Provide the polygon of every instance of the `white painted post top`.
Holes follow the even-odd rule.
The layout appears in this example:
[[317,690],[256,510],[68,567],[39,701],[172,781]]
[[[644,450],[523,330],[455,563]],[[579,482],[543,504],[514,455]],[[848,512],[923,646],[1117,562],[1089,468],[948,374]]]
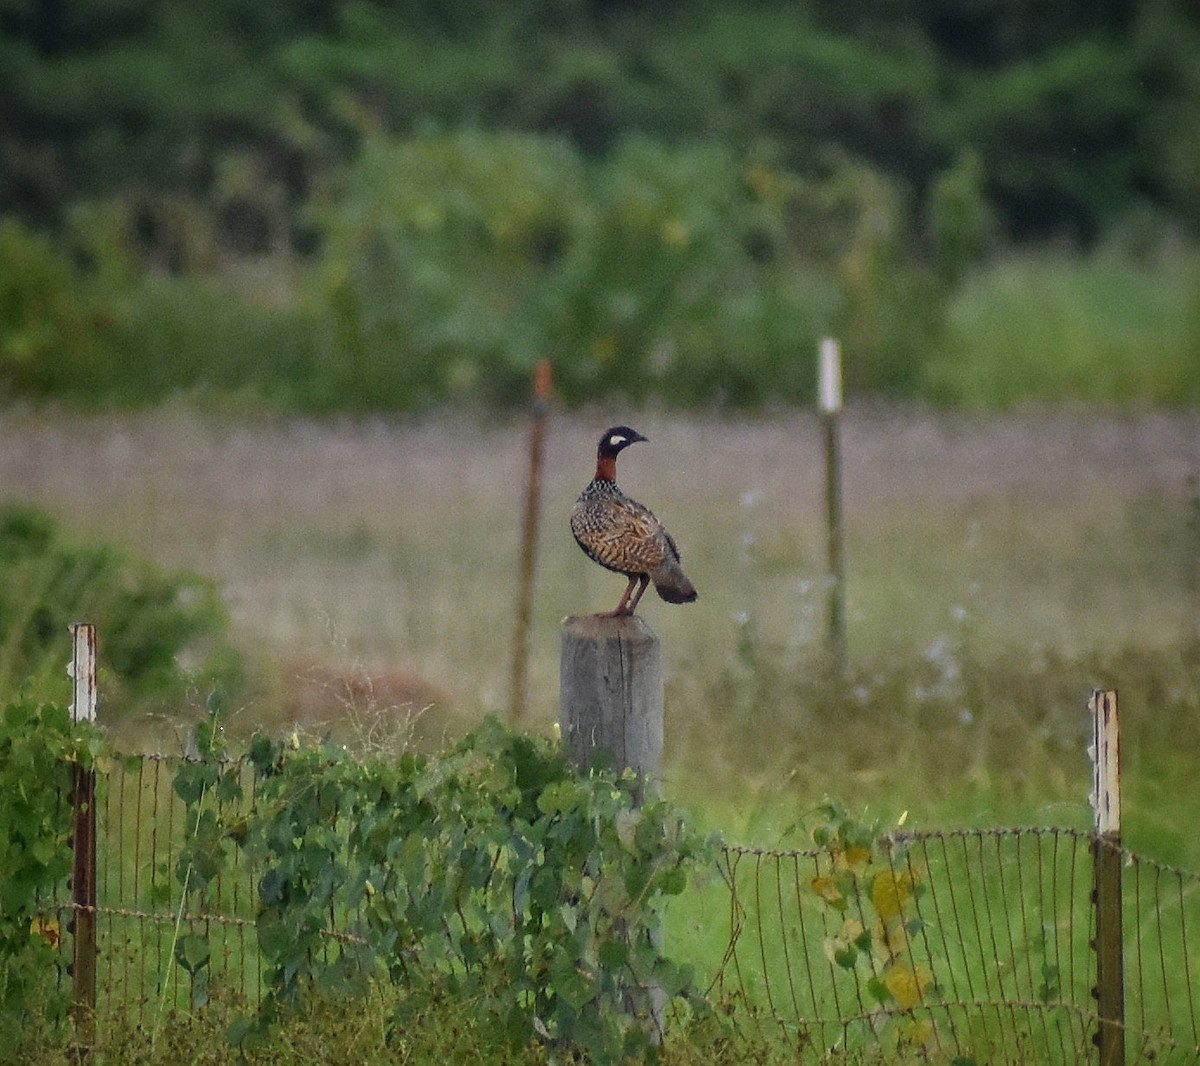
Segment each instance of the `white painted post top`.
[[1094,782],[1091,803],[1095,812],[1095,830],[1098,836],[1120,837],[1121,809],[1118,708],[1116,691],[1096,689],[1089,701],[1089,708],[1093,715],[1093,743],[1087,751],[1093,762]]
[[68,671],[72,679],[72,701],[70,709],[73,721],[95,721],[97,708],[96,626],[88,623],[75,623],[70,626],[73,639],[73,656]]
[[841,411],[843,402],[842,397],[842,379],[840,349],[839,343],[835,338],[827,337],[821,340],[819,366],[819,404],[821,412],[825,414],[835,414]]

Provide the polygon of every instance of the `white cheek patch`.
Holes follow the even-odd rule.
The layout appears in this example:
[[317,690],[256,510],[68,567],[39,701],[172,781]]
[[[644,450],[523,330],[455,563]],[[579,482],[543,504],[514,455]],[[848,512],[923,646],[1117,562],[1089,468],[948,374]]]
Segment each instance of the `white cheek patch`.
[[626,443],[628,439],[624,436],[619,434],[614,434],[609,437],[609,442],[610,446],[615,446]]

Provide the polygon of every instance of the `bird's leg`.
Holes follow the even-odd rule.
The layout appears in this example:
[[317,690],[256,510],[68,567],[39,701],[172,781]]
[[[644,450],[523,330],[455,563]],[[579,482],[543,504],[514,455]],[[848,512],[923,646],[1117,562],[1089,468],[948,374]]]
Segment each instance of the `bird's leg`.
[[631,616],[635,611],[638,604],[649,584],[650,579],[647,574],[643,574],[638,577],[638,588],[632,600],[628,605],[628,612]]
[[627,586],[623,593],[617,606],[612,612],[606,613],[605,617],[618,617],[630,614],[632,613],[632,608],[628,606],[630,596],[635,584],[639,580],[637,575],[629,577]]

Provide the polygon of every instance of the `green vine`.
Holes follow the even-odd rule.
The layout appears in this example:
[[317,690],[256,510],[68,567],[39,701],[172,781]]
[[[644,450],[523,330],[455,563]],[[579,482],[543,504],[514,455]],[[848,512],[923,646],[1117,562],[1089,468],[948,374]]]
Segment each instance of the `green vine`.
[[70,800],[76,766],[94,770],[105,749],[99,732],[88,723],[73,723],[65,707],[17,701],[5,706],[0,717],[0,890],[0,1046],[10,1046],[35,1015],[54,1025],[65,1017],[69,997],[55,977],[65,964],[57,945],[62,932],[50,901],[70,873],[72,816]]
[[709,863],[708,846],[669,805],[656,799],[636,807],[634,777],[574,771],[553,745],[509,732],[491,719],[452,750],[435,758],[409,752],[396,760],[352,758],[339,748],[257,738],[248,751],[256,776],[253,807],[247,814],[240,773],[208,732],[201,739],[202,761],[185,765],[175,788],[189,805],[188,825],[196,827],[176,873],[199,893],[240,848],[259,871],[257,933],[270,991],[260,1013],[235,1025],[230,1036],[240,1042],[255,1041],[282,1010],[297,1006],[314,990],[336,995],[361,993],[376,978],[401,984],[416,997],[449,991],[482,1013],[480,1020],[512,1046],[539,1040],[557,1048],[584,1049],[592,1062],[611,1062],[655,1049],[657,998],[693,997],[692,974],[664,956],[658,931],[664,901],[684,890],[690,872]]

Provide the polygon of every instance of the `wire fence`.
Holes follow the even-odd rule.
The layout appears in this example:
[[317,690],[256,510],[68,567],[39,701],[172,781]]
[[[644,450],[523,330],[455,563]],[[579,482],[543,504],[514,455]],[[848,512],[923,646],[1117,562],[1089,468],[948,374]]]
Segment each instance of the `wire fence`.
[[[725,878],[729,888],[730,946],[714,984],[719,993],[745,1002],[744,1024],[817,1057],[833,1049],[908,1042],[958,1061],[982,1063],[1079,1063],[1096,1061],[1100,1021],[1096,991],[1094,866],[1097,850],[1113,847],[1091,834],[1060,827],[923,832],[896,839],[897,857],[884,861],[886,874],[924,887],[912,897],[913,931],[905,943],[907,973],[928,973],[929,982],[913,984],[910,1007],[876,1001],[871,982],[887,976],[887,952],[859,953],[854,968],[839,964],[835,954],[845,920],[837,910],[821,906],[814,887],[829,877],[835,858],[825,850],[775,851],[735,846],[725,850]],[[1119,849],[1122,872],[1126,1062],[1200,1063],[1200,877]],[[871,907],[853,899],[850,908],[860,922]]]
[[[119,1012],[137,1025],[168,1008],[189,1009],[207,1000],[211,990],[257,1004],[263,985],[255,935],[256,876],[236,851],[230,869],[217,876],[207,893],[208,907],[201,913],[189,912],[185,905],[186,893],[177,868],[186,833],[184,804],[172,787],[178,758],[149,755],[115,760],[98,776],[96,792],[96,1015],[102,1019]],[[176,949],[193,932],[208,939],[210,954],[204,966],[189,966]],[[248,805],[253,803],[255,778],[250,767],[240,770]],[[60,924],[68,929],[73,905],[65,896],[57,902]]]
[[[828,889],[840,858],[831,850],[773,850],[727,845],[719,858],[725,891],[714,920],[726,922],[724,955],[711,978],[710,992],[732,1006],[731,1015],[745,1036],[789,1043],[800,1061],[816,1061],[833,1050],[914,1045],[947,1060],[980,1063],[1077,1063],[1098,1061],[1094,879],[1097,851],[1117,847],[1089,833],[1059,827],[926,832],[897,836],[876,851],[850,895],[831,904]],[[188,912],[180,856],[186,833],[184,805],[173,789],[176,759],[151,756],[114,760],[98,775],[96,795],[96,1019],[119,1016],[138,1025],[170,1008],[194,1009],[215,997],[255,1005],[265,989],[254,929],[258,873],[238,855],[210,886],[204,913]],[[1129,1062],[1200,1063],[1200,877],[1120,849],[1126,1043]],[[201,934],[209,952],[202,961],[186,957],[189,934]],[[241,767],[244,804],[253,805],[256,781],[250,767]],[[70,930],[73,905],[65,896],[54,904],[63,930]],[[899,903],[880,898],[880,885],[911,886]],[[849,959],[839,952],[856,939],[861,947]],[[330,951],[341,935],[330,921]]]

